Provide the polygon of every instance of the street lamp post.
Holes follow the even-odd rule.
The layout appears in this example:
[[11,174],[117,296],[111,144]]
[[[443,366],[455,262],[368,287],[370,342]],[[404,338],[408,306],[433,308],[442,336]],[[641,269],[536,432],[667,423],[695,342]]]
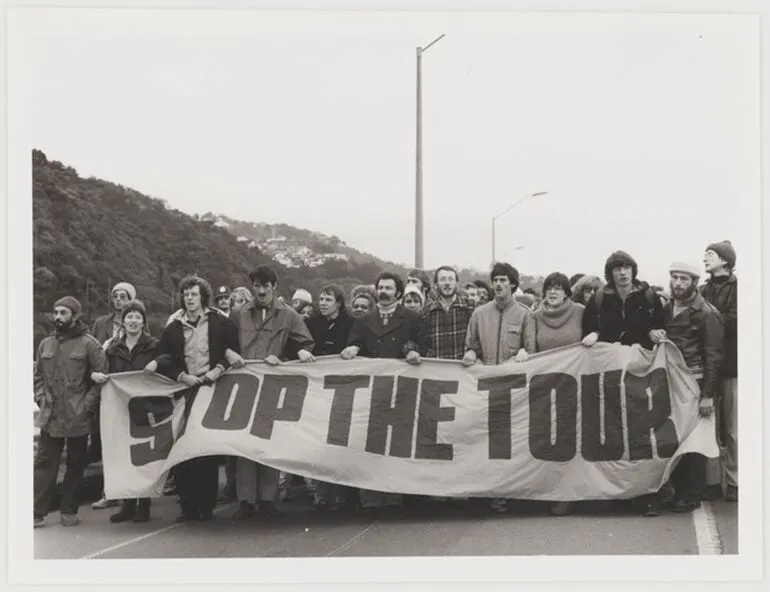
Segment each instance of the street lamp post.
[[543,191],[530,194],[527,195],[510,206],[505,210],[495,216],[492,217],[492,231],[491,238],[492,260],[492,264],[495,264],[496,243],[495,236],[496,224],[496,220],[523,202],[530,198],[546,195],[548,191]]
[[426,46],[416,48],[416,183],[415,190],[416,194],[415,213],[415,267],[423,270],[423,206],[422,183],[422,72],[421,62],[423,53],[446,35],[442,34]]

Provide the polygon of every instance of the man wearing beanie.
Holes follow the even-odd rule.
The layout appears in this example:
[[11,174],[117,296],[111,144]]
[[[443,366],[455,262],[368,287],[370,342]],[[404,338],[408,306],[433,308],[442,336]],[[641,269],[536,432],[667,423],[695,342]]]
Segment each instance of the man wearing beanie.
[[[591,348],[597,341],[632,346],[637,344],[647,349],[653,349],[654,340],[662,339],[665,334],[663,330],[665,320],[662,301],[647,283],[639,280],[637,262],[625,251],[616,251],[610,255],[605,264],[605,279],[608,283],[599,289],[587,302],[582,321],[583,344]],[[644,516],[659,516],[661,509],[660,497],[656,494],[640,496],[632,502]]]
[[[121,312],[126,304],[136,299],[136,289],[132,284],[125,282],[119,282],[113,288],[111,294],[111,304],[113,312],[97,319],[91,329],[91,333],[106,351],[113,339],[120,337],[122,327]],[[99,431],[98,413],[97,412],[92,430],[88,454],[90,463],[99,462],[102,457],[101,442]],[[103,495],[101,499],[91,505],[93,509],[100,510],[119,505],[119,500],[109,500]]]
[[36,356],[34,374],[34,398],[40,410],[36,423],[40,430],[39,444],[34,464],[34,527],[43,526],[55,493],[61,458],[65,444],[67,451],[67,465],[61,492],[61,522],[65,527],[78,525],[79,491],[88,461],[87,450],[93,415],[98,407],[99,387],[90,379],[93,372],[107,372],[107,362],[103,349],[80,318],[81,305],[74,297],[66,296],[56,302],[53,309],[55,332],[40,343]]
[[[665,335],[655,334],[654,341],[659,342],[666,338],[672,341],[680,350],[688,367],[696,379],[700,389],[699,414],[707,418],[713,413],[715,396],[719,388],[718,373],[723,358],[724,344],[724,324],[721,314],[701,296],[697,288],[700,272],[697,266],[684,262],[675,262],[669,267],[671,299],[665,306]],[[706,484],[706,457],[696,453],[688,453],[681,456],[671,476],[671,482],[675,491],[671,504],[675,512],[691,512],[700,505]]]
[[721,477],[722,472],[726,483],[725,499],[736,503],[738,496],[737,404],[737,279],[734,273],[737,253],[729,241],[721,241],[707,246],[704,258],[705,269],[709,277],[701,288],[701,295],[722,314],[725,324],[724,358],[719,373],[720,388],[716,399],[716,412],[718,439],[723,450],[719,462],[709,462],[706,498],[717,498],[722,496]]

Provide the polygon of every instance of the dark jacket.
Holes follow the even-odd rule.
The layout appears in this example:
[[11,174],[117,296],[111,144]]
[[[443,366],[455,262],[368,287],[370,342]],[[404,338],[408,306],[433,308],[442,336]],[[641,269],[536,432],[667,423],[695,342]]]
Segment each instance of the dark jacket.
[[355,319],[347,345],[355,345],[359,347],[359,355],[363,357],[376,358],[404,359],[409,351],[417,351],[421,356],[425,356],[430,348],[430,338],[425,325],[418,314],[405,308],[399,304],[389,319],[387,325],[383,325],[378,308],[363,317]]
[[[176,381],[182,372],[188,372],[185,360],[185,343],[183,326],[179,319],[174,319],[163,330],[156,351],[158,366],[157,372],[171,379]],[[226,369],[230,366],[225,357],[225,353],[228,348],[240,354],[237,332],[233,323],[228,317],[217,311],[210,309],[207,313],[209,344],[209,365],[212,370],[217,364]]]
[[665,307],[665,329],[668,337],[681,351],[688,367],[698,379],[702,378],[701,397],[713,398],[716,394],[718,386],[718,372],[723,359],[724,343],[724,324],[721,314],[697,292],[686,309],[674,317],[674,301],[669,301]]
[[92,372],[107,372],[107,362],[101,345],[88,331],[88,327],[79,319],[71,330],[46,337],[39,345],[36,358],[34,377],[34,397],[40,409],[36,423],[39,428],[56,438],[84,436],[92,432],[92,421],[99,404],[99,387],[89,378]]
[[596,299],[599,291],[589,299],[583,315],[582,326],[583,337],[593,332],[598,332],[599,336],[598,341],[611,343],[619,342],[623,345],[639,344],[647,349],[653,349],[653,344],[648,333],[654,329],[664,329],[664,314],[662,301],[657,295],[653,295],[651,304],[645,292],[650,286],[645,282],[635,281],[633,289],[624,302],[611,285],[606,285],[599,290],[604,292],[602,297],[601,310],[597,315]]
[[727,377],[737,377],[737,278],[731,274],[727,279],[720,278],[707,280],[700,290],[702,296],[720,312],[724,320],[725,331],[724,357],[721,368],[721,373]]
[[90,333],[98,340],[101,345],[113,337],[114,327],[115,314],[110,314],[97,318],[90,329]]
[[158,340],[143,332],[138,341],[130,352],[129,351],[124,337],[117,341],[112,342],[106,351],[109,369],[109,373],[118,373],[143,370],[145,366],[155,358]]
[[344,308],[341,308],[336,319],[331,321],[322,315],[317,315],[307,319],[306,324],[315,344],[312,353],[317,356],[340,354],[347,344],[354,321]]

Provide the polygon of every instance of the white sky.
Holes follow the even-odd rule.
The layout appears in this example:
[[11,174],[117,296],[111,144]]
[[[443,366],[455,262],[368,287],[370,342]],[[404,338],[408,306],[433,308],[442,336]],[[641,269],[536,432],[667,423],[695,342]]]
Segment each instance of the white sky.
[[338,236],[355,248],[410,265],[414,258],[415,48],[446,32],[446,37],[424,54],[424,139],[425,264],[489,267],[491,217],[528,193],[548,190],[548,196],[529,200],[498,221],[497,254],[529,274],[601,272],[608,253],[619,248],[630,251],[640,264],[640,277],[666,285],[668,263],[677,258],[698,262],[708,242],[730,238],[741,254],[743,220],[737,207],[759,200],[759,82],[758,37],[754,22],[741,17],[678,15],[655,16],[539,15],[279,14],[199,11],[186,13],[62,13],[41,24],[29,60],[28,128],[31,145],[77,169],[82,176],[95,175],[161,198],[187,213],[212,211],[250,221],[286,223]]

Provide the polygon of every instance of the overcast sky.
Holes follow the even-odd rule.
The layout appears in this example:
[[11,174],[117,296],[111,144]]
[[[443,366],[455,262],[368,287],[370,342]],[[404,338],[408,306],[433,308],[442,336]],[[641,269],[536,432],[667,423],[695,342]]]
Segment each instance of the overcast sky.
[[663,284],[671,259],[699,261],[708,242],[729,238],[736,244],[740,268],[742,218],[738,206],[759,200],[759,84],[757,28],[742,17],[457,14],[453,15],[273,14],[254,12],[136,12],[119,15],[104,11],[53,16],[40,25],[29,52],[28,132],[32,146],[88,175],[127,185],[189,213],[215,212],[254,222],[281,222],[338,236],[355,248],[410,265],[414,259],[415,48],[444,32],[447,36],[423,55],[425,267],[449,263],[487,269],[491,258],[491,218],[526,194],[546,190],[549,195],[528,200],[498,220],[497,254],[529,274],[601,272],[608,253],[622,247],[638,259],[641,278]]

